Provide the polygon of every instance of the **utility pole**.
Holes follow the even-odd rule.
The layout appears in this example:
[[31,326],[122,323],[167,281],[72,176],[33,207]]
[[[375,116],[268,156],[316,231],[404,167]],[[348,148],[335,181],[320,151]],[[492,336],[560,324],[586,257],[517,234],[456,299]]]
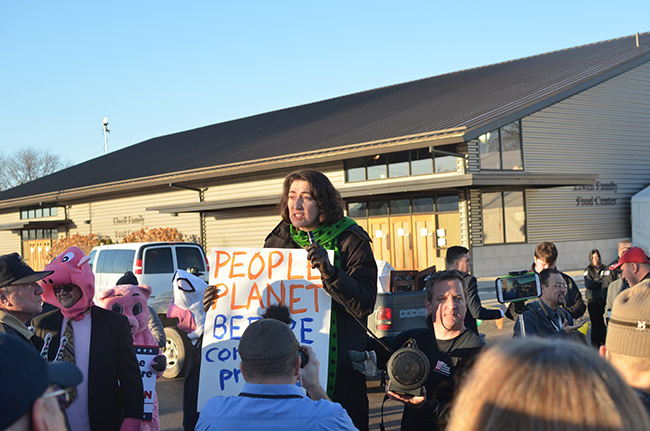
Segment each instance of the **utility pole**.
[[103,122],[103,129],[105,141],[105,154],[108,154],[108,135],[110,132],[109,128],[108,127],[108,117],[104,117]]

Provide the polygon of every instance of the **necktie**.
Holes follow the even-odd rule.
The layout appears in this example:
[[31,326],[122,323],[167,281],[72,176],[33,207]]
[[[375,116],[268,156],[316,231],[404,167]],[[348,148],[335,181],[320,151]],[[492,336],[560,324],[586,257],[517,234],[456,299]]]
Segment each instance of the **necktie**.
[[[75,364],[74,343],[74,332],[72,326],[72,321],[68,319],[64,333],[64,337],[66,337],[67,341],[64,347],[62,358],[62,361],[66,361]],[[70,404],[74,401],[77,396],[77,390],[76,386],[68,387],[69,399]]]

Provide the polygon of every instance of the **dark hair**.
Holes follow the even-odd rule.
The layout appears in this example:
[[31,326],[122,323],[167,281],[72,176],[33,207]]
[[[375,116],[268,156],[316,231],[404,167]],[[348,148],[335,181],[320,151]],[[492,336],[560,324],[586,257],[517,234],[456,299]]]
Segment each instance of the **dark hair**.
[[551,275],[554,274],[558,274],[562,275],[560,271],[554,268],[545,268],[539,275],[541,284],[548,285],[548,281]]
[[303,180],[309,183],[312,196],[317,203],[320,213],[320,224],[331,224],[336,222],[343,217],[343,202],[339,193],[328,178],[320,172],[313,170],[300,170],[289,174],[284,180],[282,196],[279,205],[283,221],[290,224],[291,223],[287,204],[290,188],[293,182],[297,180]]
[[469,250],[467,248],[460,246],[452,246],[447,250],[446,257],[446,262],[450,267],[464,255],[469,253]]
[[261,316],[263,319],[272,318],[280,321],[288,325],[291,324],[292,318],[290,310],[286,305],[282,304],[271,304]]
[[595,253],[596,254],[597,254],[600,260],[602,261],[601,255],[598,249],[592,249],[589,254],[589,262],[591,265],[591,259]]
[[248,362],[242,359],[241,364],[242,371],[247,379],[252,380],[259,380],[271,377],[283,376],[284,377],[293,375],[295,369],[298,356],[298,351],[296,351],[294,355],[289,355],[285,358],[280,358],[280,359],[270,363],[261,364]]
[[433,292],[435,284],[446,281],[453,280],[458,280],[463,286],[463,281],[462,274],[457,270],[447,270],[443,271],[438,271],[430,275],[427,279],[425,284],[426,286],[426,299],[430,304],[433,300]]
[[551,242],[542,242],[537,245],[534,253],[534,257],[542,260],[550,265],[554,264],[557,261],[558,253],[556,246]]

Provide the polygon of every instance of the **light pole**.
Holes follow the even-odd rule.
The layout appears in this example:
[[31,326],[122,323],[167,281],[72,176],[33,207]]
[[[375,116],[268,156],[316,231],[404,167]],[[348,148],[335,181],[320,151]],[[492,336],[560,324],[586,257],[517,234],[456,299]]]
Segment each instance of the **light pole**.
[[109,153],[108,152],[108,135],[110,132],[109,128],[108,127],[108,117],[104,117],[103,120],[103,129],[105,141],[105,154]]

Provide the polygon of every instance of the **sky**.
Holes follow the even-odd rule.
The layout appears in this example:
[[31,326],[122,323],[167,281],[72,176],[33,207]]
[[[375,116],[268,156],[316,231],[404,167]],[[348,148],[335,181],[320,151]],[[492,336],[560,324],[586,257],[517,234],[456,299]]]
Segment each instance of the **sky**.
[[291,1],[146,0],[78,1],[4,0],[0,2],[0,157],[25,148],[50,151],[73,165],[104,155],[103,118],[109,118],[108,148],[111,152],[155,137],[307,103],[452,72],[650,31],[650,1],[490,1]]

